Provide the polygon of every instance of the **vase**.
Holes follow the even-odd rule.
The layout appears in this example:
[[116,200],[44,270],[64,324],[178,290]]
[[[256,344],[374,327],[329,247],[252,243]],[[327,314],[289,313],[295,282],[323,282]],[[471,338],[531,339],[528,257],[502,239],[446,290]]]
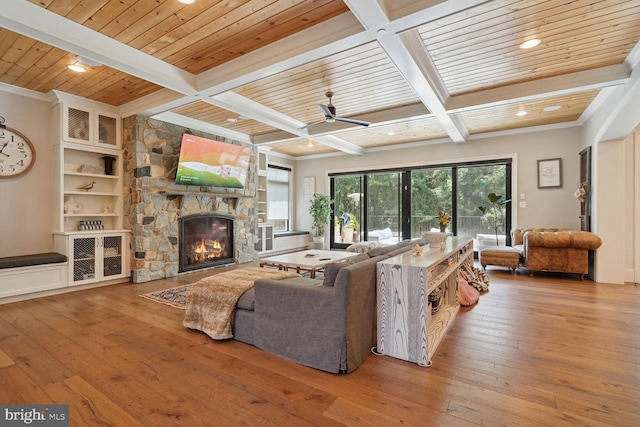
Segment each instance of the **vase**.
[[353,241],[354,229],[350,227],[345,227],[343,228],[342,239],[342,243],[353,243]]
[[116,159],[114,156],[105,156],[101,158],[104,160],[105,168],[105,174],[108,175],[113,175],[114,173],[113,166]]
[[445,233],[446,231],[447,225],[444,225],[440,224],[440,232]]

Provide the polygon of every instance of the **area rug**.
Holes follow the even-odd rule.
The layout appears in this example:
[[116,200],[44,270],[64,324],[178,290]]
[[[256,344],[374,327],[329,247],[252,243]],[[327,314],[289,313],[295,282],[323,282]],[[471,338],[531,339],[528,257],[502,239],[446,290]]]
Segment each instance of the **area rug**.
[[[172,307],[184,310],[186,305],[187,295],[193,284],[189,284],[167,289],[139,295],[141,297],[148,299],[152,301],[171,306]],[[321,279],[324,277],[321,271],[316,274],[316,279]],[[301,272],[301,276],[304,277],[309,278],[309,273],[305,272]]]
[[141,297],[179,309],[185,309],[187,298],[187,294],[193,285],[191,284],[181,286],[139,295],[142,296]]

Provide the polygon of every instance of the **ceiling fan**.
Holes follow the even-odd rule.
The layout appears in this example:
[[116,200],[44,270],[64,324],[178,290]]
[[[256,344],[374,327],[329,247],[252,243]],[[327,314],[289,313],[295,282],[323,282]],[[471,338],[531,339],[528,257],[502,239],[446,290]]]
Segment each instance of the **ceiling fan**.
[[360,120],[338,117],[336,115],[336,109],[332,103],[332,98],[334,94],[332,91],[327,91],[326,95],[329,101],[328,105],[318,104],[325,116],[325,119],[305,125],[302,129],[308,128],[308,127],[323,123],[328,123],[341,122],[359,125],[362,126],[368,126],[372,123],[365,121]]

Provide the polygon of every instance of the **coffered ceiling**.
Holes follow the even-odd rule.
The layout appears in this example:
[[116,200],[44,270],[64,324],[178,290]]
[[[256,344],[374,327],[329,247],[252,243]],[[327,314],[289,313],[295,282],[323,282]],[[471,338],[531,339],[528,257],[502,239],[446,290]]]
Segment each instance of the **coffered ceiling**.
[[[275,152],[295,157],[342,152],[360,155],[368,150],[391,148],[408,143],[462,143],[481,134],[540,126],[579,126],[612,93],[613,88],[628,81],[639,61],[640,0],[452,0],[448,1],[372,0],[199,0],[192,6],[173,0],[2,0],[0,19],[0,88],[23,88],[43,95],[56,90],[117,106],[123,115],[141,114],[253,144],[269,146]],[[371,122],[369,128],[337,122],[304,127],[325,117],[318,104],[328,105],[327,90],[334,92],[332,101],[338,116]],[[77,59],[88,65],[86,73],[77,74],[66,67]],[[537,47],[522,50],[518,45],[530,39],[541,39]]]

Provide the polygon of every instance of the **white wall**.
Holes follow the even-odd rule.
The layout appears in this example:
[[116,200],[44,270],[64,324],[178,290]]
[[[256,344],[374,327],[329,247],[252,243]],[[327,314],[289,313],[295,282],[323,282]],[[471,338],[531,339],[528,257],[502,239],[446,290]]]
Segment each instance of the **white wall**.
[[36,150],[36,160],[33,167],[27,174],[14,178],[0,179],[0,256],[20,255],[53,251],[52,232],[53,228],[54,174],[52,131],[52,113],[49,102],[11,93],[0,91],[0,115],[5,118],[7,127],[14,128],[29,138]]
[[[579,129],[574,127],[471,140],[464,144],[449,143],[367,153],[362,156],[335,156],[297,161],[296,198],[298,202],[297,224],[299,229],[311,230],[311,218],[308,212],[309,202],[303,201],[303,178],[309,176],[316,177],[316,192],[328,195],[328,173],[335,172],[379,169],[393,167],[438,164],[480,159],[510,157],[515,153],[513,194],[516,199],[514,221],[514,227],[562,227],[579,229],[579,202],[572,196],[579,181],[579,155],[581,142]],[[563,186],[558,188],[537,189],[537,160],[561,157]],[[521,193],[525,193],[526,208],[518,208]]]
[[611,141],[601,142],[595,145],[595,171],[594,175],[595,185],[593,196],[595,200],[592,230],[602,238],[602,246],[597,250],[596,265],[596,280],[601,282],[624,284],[624,259],[625,237],[629,232],[624,220],[625,214],[625,141],[621,140]]

